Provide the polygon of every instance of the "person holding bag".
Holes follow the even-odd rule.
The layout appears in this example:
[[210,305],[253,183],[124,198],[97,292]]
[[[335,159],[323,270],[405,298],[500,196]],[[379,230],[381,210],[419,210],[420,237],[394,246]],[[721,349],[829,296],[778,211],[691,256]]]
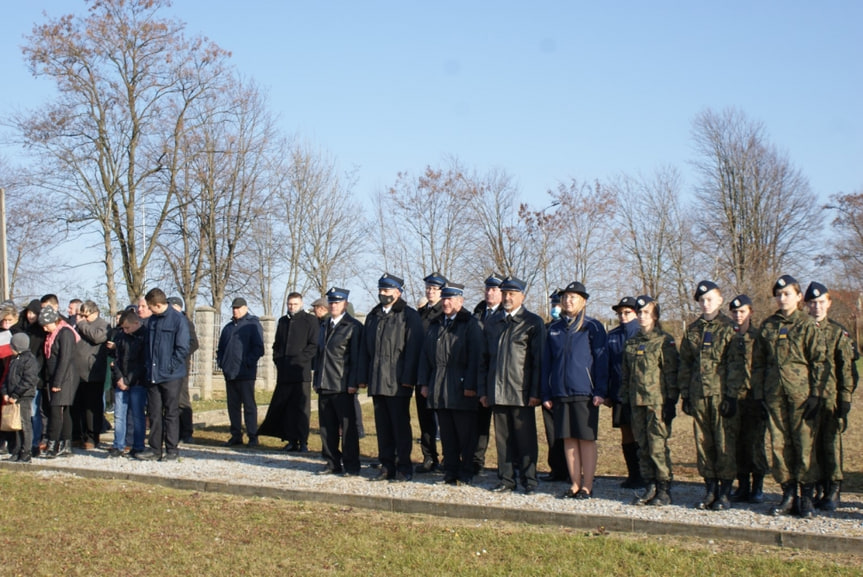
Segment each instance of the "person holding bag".
[[6,406],[13,407],[18,407],[19,413],[14,445],[10,447],[11,461],[25,463],[31,461],[32,427],[30,416],[32,412],[32,404],[39,381],[39,362],[29,349],[29,336],[25,333],[18,333],[12,337],[10,345],[14,356],[9,365],[6,377],[0,389],[4,405],[4,418],[7,410]]

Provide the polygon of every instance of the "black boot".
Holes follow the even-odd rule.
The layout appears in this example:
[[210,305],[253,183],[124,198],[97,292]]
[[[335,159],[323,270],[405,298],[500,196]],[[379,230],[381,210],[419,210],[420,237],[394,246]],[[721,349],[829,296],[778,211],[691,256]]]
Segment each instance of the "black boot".
[[782,484],[782,500],[778,505],[771,508],[771,515],[776,516],[786,514],[790,514],[794,509],[797,499],[797,485],[793,480]]
[[30,449],[29,448],[25,450],[21,450],[18,456],[18,462],[23,463],[27,463],[31,462],[32,458]]
[[841,481],[831,481],[828,486],[824,497],[820,504],[820,509],[824,511],[835,511],[840,501],[841,493]]
[[647,504],[650,500],[654,499],[657,493],[657,483],[652,480],[647,483],[644,493],[638,496],[633,500],[632,504],[642,506]]
[[720,511],[729,509],[731,505],[729,497],[733,481],[731,478],[726,480],[721,480],[719,486],[718,496],[711,506],[712,510]]
[[739,475],[737,488],[730,492],[729,497],[732,502],[745,502],[750,499],[751,493],[750,479],[748,474],[744,475]]
[[652,506],[666,506],[671,504],[670,485],[670,481],[661,481],[658,482],[655,496],[647,502],[647,505]]
[[53,459],[57,457],[57,442],[50,440],[47,443],[47,447],[43,453],[42,452],[42,457],[48,459]]
[[758,474],[752,474],[752,483],[749,498],[749,503],[762,503],[764,499],[763,487],[764,475]]
[[808,519],[815,517],[815,511],[813,499],[815,486],[812,484],[800,484],[799,515],[801,518]]
[[627,489],[638,489],[645,486],[645,482],[641,475],[638,454],[638,442],[626,443],[621,445],[628,473],[628,478],[621,483],[621,487]]
[[58,444],[57,453],[57,457],[73,457],[72,446],[72,440],[60,440]]
[[718,496],[718,483],[716,479],[710,478],[705,479],[705,493],[701,501],[696,504],[696,508],[702,510],[709,509]]

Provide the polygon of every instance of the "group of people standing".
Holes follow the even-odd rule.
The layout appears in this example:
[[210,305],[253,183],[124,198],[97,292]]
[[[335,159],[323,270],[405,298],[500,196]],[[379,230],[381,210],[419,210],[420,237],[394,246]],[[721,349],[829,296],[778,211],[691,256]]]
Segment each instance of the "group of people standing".
[[[21,430],[6,436],[5,443],[13,461],[28,462],[35,456],[48,459],[71,456],[75,445],[89,450],[97,446],[104,427],[104,398],[107,387],[112,394],[114,403],[114,440],[108,453],[112,458],[127,454],[143,460],[176,460],[181,436],[181,420],[189,421],[182,437],[188,441],[191,434],[191,404],[187,419],[181,419],[181,397],[188,399],[188,360],[194,343],[192,324],[181,311],[182,304],[173,307],[162,290],[157,288],[148,292],[137,305],[131,305],[118,316],[117,326],[113,328],[100,315],[98,306],[92,301],[71,301],[66,317],[60,314],[57,296],[50,294],[32,302],[20,313],[13,303],[5,303],[0,309],[0,339],[9,336],[8,354],[3,354],[2,404],[19,403],[22,416]],[[145,447],[146,418],[150,418],[149,446]]]
[[[353,317],[347,289],[334,287],[313,303],[314,315],[304,312],[301,294],[290,293],[287,314],[278,321],[272,357],[278,371],[277,386],[267,415],[259,429],[254,394],[257,362],[264,354],[263,328],[242,297],[232,301],[233,318],[222,330],[216,358],[225,376],[231,428],[227,446],[242,444],[244,419],[250,445],[256,445],[260,434],[280,437],[288,451],[308,452],[311,388],[317,393],[324,467],[319,474],[359,475],[362,417],[357,395],[364,388],[372,398],[378,445],[376,481],[401,482],[442,467],[444,484],[468,486],[483,468],[493,421],[497,453],[497,492],[534,492],[540,480],[570,482],[561,498],[590,499],[593,494],[600,406],[612,407],[612,424],[621,431],[621,444],[628,475],[622,486],[641,490],[633,504],[659,506],[671,504],[672,461],[668,441],[679,401],[683,412],[692,417],[698,469],[706,487],[697,509],[725,510],[734,502],[762,503],[768,431],[774,480],[782,486],[782,499],[771,512],[813,517],[816,508],[833,511],[840,501],[842,479],[842,439],[857,382],[856,345],[843,327],[828,317],[832,297],[825,286],[813,281],[804,294],[795,278],[782,275],[772,287],[777,309],[757,330],[752,323],[753,301],[743,293],[731,300],[727,317],[720,288],[712,281],[699,281],[693,294],[702,314],[687,327],[679,344],[661,326],[659,302],[647,295],[623,297],[613,308],[620,324],[610,331],[586,313],[589,293],[580,281],[552,293],[552,320],[548,323],[524,307],[525,282],[495,274],[486,279],[484,298],[470,313],[464,306],[464,287],[435,272],[424,278],[426,301],[418,310],[406,304],[403,279],[386,272],[378,281],[378,302],[362,323]],[[41,428],[40,414],[49,419],[43,455],[49,458],[70,454],[72,427],[70,408],[77,397],[83,399],[82,431],[98,431],[102,385],[108,365],[115,394],[115,441],[110,454],[119,457],[131,436],[132,454],[140,459],[177,459],[180,434],[179,404],[195,327],[155,288],[138,305],[123,312],[112,338],[94,303],[82,302],[74,327],[59,314],[53,294],[30,304],[20,317],[0,309],[3,330],[9,330],[11,357],[2,385],[3,403],[35,404],[33,425]],[[539,479],[536,407],[542,407],[551,473]],[[31,444],[40,451],[29,425],[10,445],[19,461],[29,460]],[[422,462],[412,465],[413,434],[410,411],[413,396],[418,416]],[[149,447],[144,446],[144,404],[150,413]]]

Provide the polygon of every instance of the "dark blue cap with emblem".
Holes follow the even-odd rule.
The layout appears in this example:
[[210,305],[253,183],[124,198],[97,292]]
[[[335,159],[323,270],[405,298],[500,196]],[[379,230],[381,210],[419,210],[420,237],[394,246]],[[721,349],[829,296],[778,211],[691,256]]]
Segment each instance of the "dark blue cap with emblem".
[[339,302],[348,300],[350,290],[345,289],[336,287],[332,287],[326,292],[327,302]]
[[553,291],[549,296],[550,301],[552,305],[560,304],[561,300],[561,289],[558,288]]
[[782,275],[775,283],[773,286],[772,293],[774,297],[778,291],[792,285],[798,285],[798,281],[793,277],[789,275]]
[[440,288],[447,284],[447,279],[443,275],[438,272],[434,272],[424,278],[423,280],[426,286],[432,286]]
[[500,286],[503,281],[503,276],[496,273],[492,273],[484,282],[486,288],[496,288],[500,287]]
[[459,284],[450,282],[446,283],[441,290],[441,298],[444,299],[456,297],[462,297],[464,292],[464,285]]
[[403,292],[404,283],[403,279],[400,278],[389,273],[384,273],[384,275],[379,279],[378,286],[379,289],[396,289]]
[[580,295],[585,299],[589,299],[589,293],[587,293],[584,285],[581,282],[575,281],[565,287],[561,292],[561,294],[568,293],[575,293]]
[[625,296],[620,300],[618,304],[611,307],[617,313],[620,309],[627,308],[634,310],[636,310],[637,306],[635,298],[630,296]]
[[729,304],[729,309],[732,311],[736,310],[745,306],[752,306],[752,301],[748,295],[744,294],[740,294],[733,299]]
[[828,293],[829,292],[826,286],[820,283],[816,282],[811,282],[807,288],[804,297],[804,301],[808,302],[812,300],[816,299]]
[[636,298],[636,311],[640,311],[651,303],[654,303],[655,310],[657,319],[660,314],[660,304],[651,297],[647,295],[641,295]]
[[522,292],[522,294],[525,290],[526,286],[525,282],[519,279],[509,276],[504,279],[500,285],[500,291]]
[[717,284],[711,281],[707,280],[703,280],[698,283],[694,295],[694,299],[697,301],[705,294],[713,290],[720,290]]

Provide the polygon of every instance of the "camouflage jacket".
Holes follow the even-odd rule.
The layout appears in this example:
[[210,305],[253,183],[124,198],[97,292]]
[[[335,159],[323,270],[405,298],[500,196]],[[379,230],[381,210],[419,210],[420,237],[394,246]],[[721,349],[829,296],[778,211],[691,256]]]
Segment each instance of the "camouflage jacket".
[[751,385],[755,399],[772,402],[782,393],[789,396],[795,403],[800,404],[809,396],[821,396],[824,389],[823,377],[826,360],[824,341],[820,338],[814,320],[802,311],[797,310],[788,317],[778,311],[766,319],[762,325],[753,352],[753,366],[762,367],[759,371],[752,370]]
[[678,385],[681,397],[697,399],[722,395],[737,396],[737,390],[726,391],[727,352],[729,344],[734,336],[733,325],[729,318],[720,313],[714,319],[709,321],[701,317],[688,326],[680,345],[680,365],[678,371]]
[[679,358],[673,337],[657,328],[648,333],[640,332],[625,343],[622,367],[622,380],[620,397],[624,403],[629,403],[633,406],[661,406],[666,399],[676,402],[678,398],[677,377]]
[[731,342],[728,347],[727,380],[727,389],[730,396],[736,391],[737,398],[752,398],[751,385],[751,375],[753,370],[763,370],[762,367],[753,367],[753,349],[759,331],[750,323],[749,329],[741,333],[736,326],[735,332]]
[[822,395],[829,410],[835,409],[837,400],[850,402],[853,391],[856,387],[855,362],[857,356],[856,347],[848,332],[840,323],[828,318],[824,321],[815,323],[824,342],[826,354],[825,376],[824,381],[825,385]]

